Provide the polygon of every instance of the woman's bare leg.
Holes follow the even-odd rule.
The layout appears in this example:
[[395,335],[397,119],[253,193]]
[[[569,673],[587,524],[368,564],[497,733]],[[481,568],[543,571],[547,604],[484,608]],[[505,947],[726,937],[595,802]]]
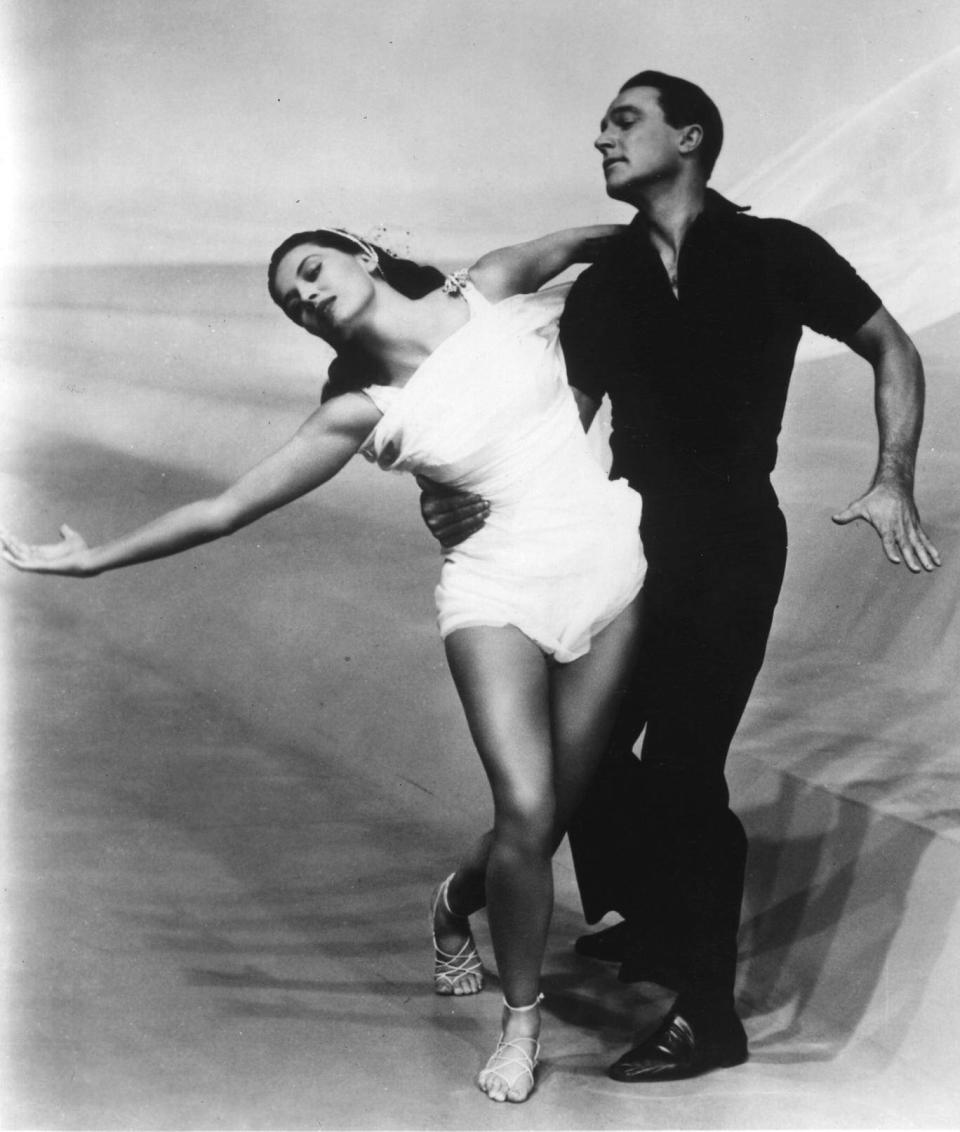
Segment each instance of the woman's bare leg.
[[449,899],[452,908],[462,916],[469,916],[486,906],[486,873],[487,863],[495,831],[491,828],[482,835],[477,840],[458,861],[454,877],[451,881]]
[[[610,734],[619,699],[634,661],[641,599],[637,600],[593,640],[590,653],[569,664],[552,667],[549,672],[554,758],[554,786],[556,809],[554,848],[560,843],[567,825],[595,770]],[[438,907],[434,925],[439,945],[453,954],[468,940],[466,917],[484,907],[487,864],[495,832],[489,829],[461,859],[447,891],[451,914]]]
[[619,702],[625,691],[636,657],[642,598],[638,598],[593,640],[590,652],[568,664],[556,667],[551,674],[551,703],[556,813],[554,848],[558,846],[596,770],[610,737]]
[[[486,905],[486,871],[494,831],[489,829],[460,860],[443,893],[439,885],[431,896],[431,907],[433,911],[433,930],[435,945],[447,956],[458,956],[474,947],[468,917]],[[437,993],[448,993],[457,996],[478,993],[483,985],[482,969],[474,972],[457,973],[454,979],[442,979],[443,990]]]
[[[517,1008],[537,1002],[541,967],[553,901],[552,857],[555,817],[548,666],[541,649],[514,627],[477,627],[455,631],[446,640],[447,655],[473,737],[491,785],[495,816],[487,857],[485,885],[490,929],[506,1002]],[[506,1041],[519,1041],[531,1056],[540,1027],[539,1008],[520,1013],[504,1010],[503,1034]],[[494,1099],[523,1100],[533,1086],[529,1077],[519,1079],[512,1089],[506,1079],[494,1073],[481,1075],[481,1086]]]
[[532,1002],[539,990],[539,972],[552,898],[550,843],[555,819],[548,668],[543,652],[527,637],[514,627],[475,627],[456,631],[446,639],[448,659],[474,740],[490,782],[494,803],[494,825],[486,867],[487,908],[505,996],[515,1006]]
[[[588,654],[569,664],[555,667],[550,670],[552,728],[555,744],[559,741],[560,751],[554,750],[555,782],[558,830],[556,839],[558,845],[605,748],[616,712],[635,658],[642,598],[638,598],[596,637]],[[448,891],[450,905],[459,921],[486,906],[485,884],[487,863],[494,834],[492,829],[484,833],[459,861]],[[438,927],[443,927],[438,913]]]
[[[463,858],[450,886],[451,917],[438,917],[435,926],[448,931],[451,948],[464,940],[464,917],[483,906],[486,893],[496,955],[507,1002],[516,1007],[535,1003],[553,900],[551,857],[602,755],[635,655],[640,605],[639,598],[593,641],[590,653],[567,665],[547,666],[539,649],[516,629],[465,629],[447,639],[448,659],[494,794],[495,824]],[[519,1038],[531,1051],[541,1026],[538,1008],[518,1013],[504,1010],[502,1022],[505,1039]],[[497,1076],[481,1084],[493,1099],[524,1099],[533,1081],[518,1080],[516,1097]],[[543,834],[548,815],[552,815],[546,841]],[[550,706],[547,720],[543,713],[545,697]]]

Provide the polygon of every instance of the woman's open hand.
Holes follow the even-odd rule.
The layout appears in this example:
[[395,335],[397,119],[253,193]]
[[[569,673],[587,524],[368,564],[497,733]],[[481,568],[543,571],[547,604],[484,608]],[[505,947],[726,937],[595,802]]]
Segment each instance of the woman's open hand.
[[56,544],[28,545],[5,530],[0,528],[0,557],[19,570],[27,572],[49,573],[77,577],[91,576],[88,547],[82,536],[66,525],[60,527],[61,540]]

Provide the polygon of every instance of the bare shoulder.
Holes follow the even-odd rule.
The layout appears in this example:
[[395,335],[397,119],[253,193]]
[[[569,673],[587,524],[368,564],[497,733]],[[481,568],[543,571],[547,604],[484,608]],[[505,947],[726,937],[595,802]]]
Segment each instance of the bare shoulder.
[[497,302],[518,292],[515,267],[508,255],[504,254],[510,249],[499,249],[481,256],[468,270],[467,277],[476,289],[490,302]]
[[333,397],[308,417],[299,430],[302,436],[308,439],[319,438],[323,435],[354,439],[359,443],[363,441],[377,424],[383,413],[365,393],[350,391]]

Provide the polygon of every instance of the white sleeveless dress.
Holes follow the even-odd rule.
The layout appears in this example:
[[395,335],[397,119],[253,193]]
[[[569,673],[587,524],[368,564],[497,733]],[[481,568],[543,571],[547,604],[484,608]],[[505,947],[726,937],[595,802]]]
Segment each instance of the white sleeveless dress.
[[558,662],[568,662],[588,652],[593,637],[623,611],[639,591],[646,568],[639,537],[641,498],[622,480],[611,483],[589,448],[568,383],[559,343],[558,322],[569,287],[559,287],[490,304],[469,281],[455,284],[470,307],[470,320],[442,343],[402,386],[370,385],[364,390],[383,414],[360,451],[383,469],[422,474],[439,483],[483,496],[492,506],[484,527],[458,546],[446,549],[436,599],[441,636],[468,626],[516,626]]

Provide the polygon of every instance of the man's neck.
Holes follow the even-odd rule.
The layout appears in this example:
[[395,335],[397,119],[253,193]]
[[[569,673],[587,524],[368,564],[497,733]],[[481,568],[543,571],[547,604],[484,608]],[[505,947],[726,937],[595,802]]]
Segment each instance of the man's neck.
[[645,188],[639,198],[633,202],[647,225],[651,241],[661,255],[676,259],[689,229],[705,208],[706,186],[701,180],[655,184]]

